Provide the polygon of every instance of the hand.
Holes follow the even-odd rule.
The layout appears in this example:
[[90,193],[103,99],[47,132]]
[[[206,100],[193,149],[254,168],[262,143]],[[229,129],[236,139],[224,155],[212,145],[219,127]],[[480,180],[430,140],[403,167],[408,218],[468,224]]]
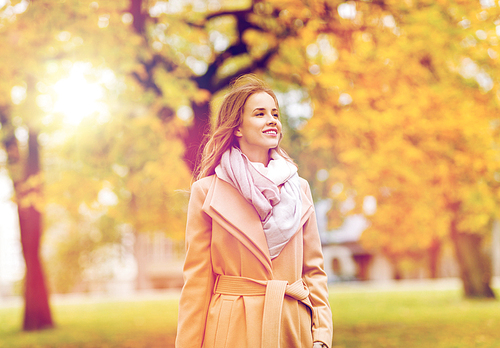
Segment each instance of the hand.
[[327,345],[326,345],[322,342],[317,341],[313,343],[313,348],[327,348]]

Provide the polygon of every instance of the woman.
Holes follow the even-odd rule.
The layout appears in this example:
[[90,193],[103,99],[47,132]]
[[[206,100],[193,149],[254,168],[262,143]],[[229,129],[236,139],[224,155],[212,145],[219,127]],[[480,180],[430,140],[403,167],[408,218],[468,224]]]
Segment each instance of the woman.
[[192,186],[186,229],[186,258],[184,268],[185,282],[180,299],[178,328],[176,342],[176,348],[222,348],[226,347],[253,348],[330,347],[333,333],[332,316],[328,301],[327,279],[323,267],[323,259],[312,199],[308,183],[297,176],[297,168],[279,145],[282,135],[277,98],[270,88],[251,74],[238,79],[224,99],[209,140],[204,148],[198,180]]

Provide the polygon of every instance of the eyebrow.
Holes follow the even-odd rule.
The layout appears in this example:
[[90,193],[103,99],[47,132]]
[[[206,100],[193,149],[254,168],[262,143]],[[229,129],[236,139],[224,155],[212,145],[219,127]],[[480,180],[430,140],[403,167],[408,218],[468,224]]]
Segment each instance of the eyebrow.
[[[254,111],[264,111],[267,109],[265,108],[256,108],[252,111],[256,112]],[[278,111],[278,109],[276,108],[274,108],[270,111]]]

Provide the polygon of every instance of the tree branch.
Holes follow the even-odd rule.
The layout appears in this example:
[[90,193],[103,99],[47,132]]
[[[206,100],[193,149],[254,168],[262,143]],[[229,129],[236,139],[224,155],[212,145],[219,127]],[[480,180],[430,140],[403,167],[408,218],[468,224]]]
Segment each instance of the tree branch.
[[145,24],[147,16],[142,10],[142,0],[130,0],[130,4],[129,11],[133,16],[133,26],[135,30],[138,34],[144,35],[145,31]]
[[279,44],[270,50],[258,60],[253,61],[251,65],[245,67],[239,70],[233,74],[221,79],[214,85],[215,91],[218,91],[230,84],[233,79],[241,75],[247,74],[259,69],[263,69],[267,67],[269,61],[278,53],[279,49]]
[[2,131],[3,135],[2,137],[2,141],[4,148],[7,153],[7,157],[8,165],[12,165],[17,164],[20,160],[20,155],[18,143],[14,131],[14,127],[10,123],[8,118],[8,114],[9,110],[8,106],[2,105],[0,108],[0,123],[2,127]]

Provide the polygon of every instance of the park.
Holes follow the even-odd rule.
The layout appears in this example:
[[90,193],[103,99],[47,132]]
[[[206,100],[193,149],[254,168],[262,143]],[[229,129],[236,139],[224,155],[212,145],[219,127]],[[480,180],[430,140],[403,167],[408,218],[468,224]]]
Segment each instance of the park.
[[205,136],[232,81],[244,74],[255,74],[276,91],[285,136],[281,145],[297,164],[299,175],[308,181],[316,207],[335,329],[332,347],[500,347],[500,118],[500,3],[493,0],[167,0],[74,1],[66,0],[0,0],[0,347],[174,347],[182,274],[187,207],[191,185],[196,177]]
[[[500,336],[498,329],[500,322],[500,302],[490,300],[464,300],[457,281],[411,282],[396,284],[335,285],[330,288],[330,298],[334,319],[334,341],[332,347],[339,348],[358,347],[389,348],[408,347],[468,348],[473,347],[494,348],[500,346]],[[18,329],[22,318],[22,305],[13,302],[9,308],[0,308],[0,347],[18,348],[33,347],[43,348],[54,347],[103,347],[116,348],[121,347],[168,348],[173,347],[176,328],[178,291],[165,291],[158,293],[144,293],[134,298],[91,297],[87,296],[54,299],[54,312],[58,325],[55,329],[23,333]],[[500,285],[495,289],[498,297]]]

